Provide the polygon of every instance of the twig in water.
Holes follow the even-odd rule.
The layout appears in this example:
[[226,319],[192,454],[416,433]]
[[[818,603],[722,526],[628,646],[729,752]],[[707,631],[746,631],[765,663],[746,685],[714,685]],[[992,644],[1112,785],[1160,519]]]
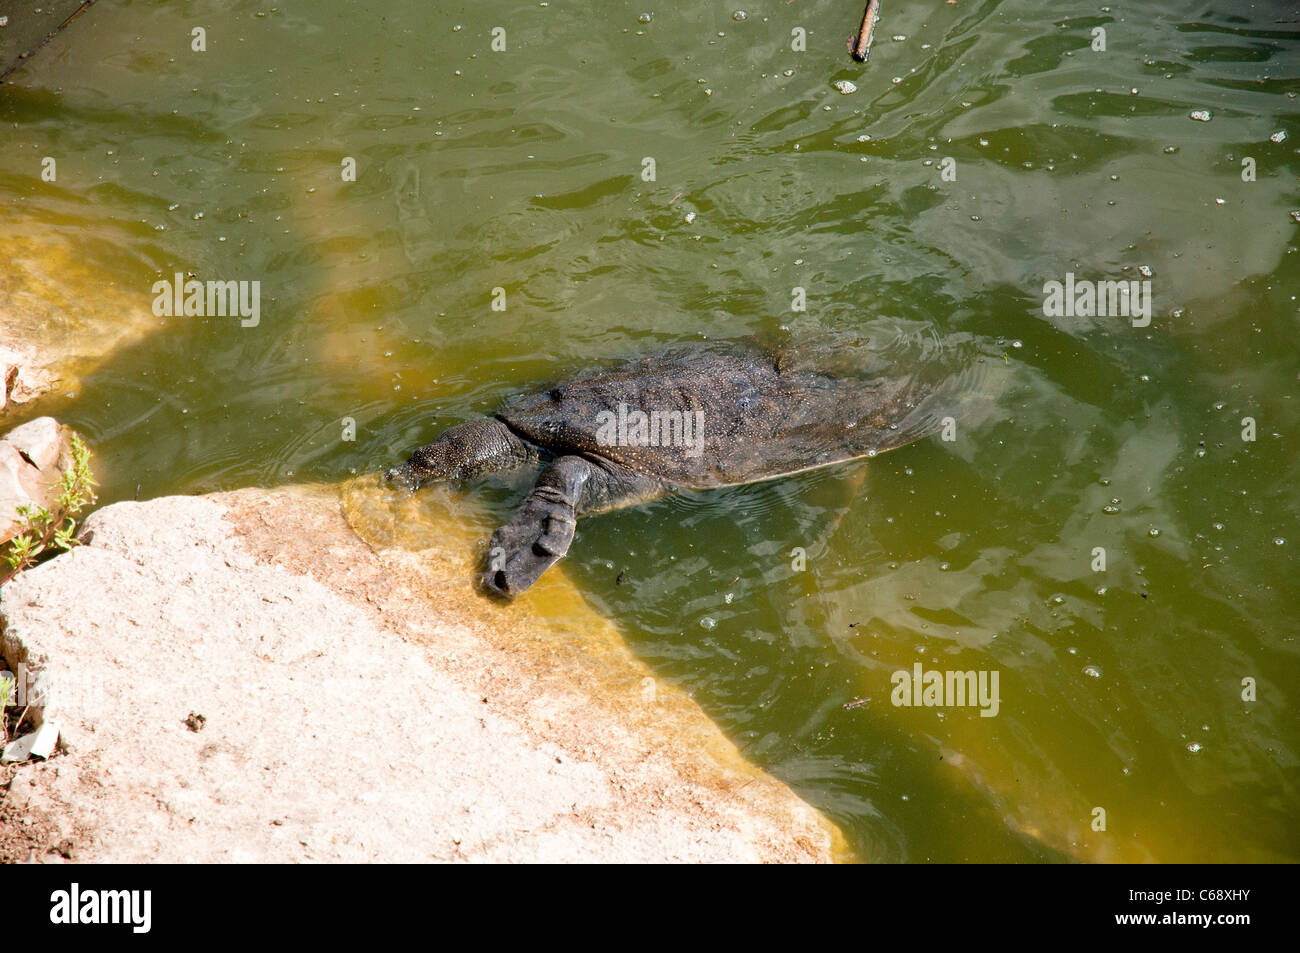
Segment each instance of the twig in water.
[[868,0],[859,29],[855,35],[850,37],[848,43],[848,49],[851,57],[858,62],[866,62],[869,52],[879,14],[880,0]]

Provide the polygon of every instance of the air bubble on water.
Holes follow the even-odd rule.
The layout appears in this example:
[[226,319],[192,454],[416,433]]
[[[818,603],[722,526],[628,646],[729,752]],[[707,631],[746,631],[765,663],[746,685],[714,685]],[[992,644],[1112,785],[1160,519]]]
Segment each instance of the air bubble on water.
[[1141,275],[1145,277],[1152,277],[1153,273],[1152,269],[1146,265],[1142,265],[1137,269]]
[[453,32],[458,32],[462,30],[463,26],[459,24],[453,26]]
[[1283,142],[1287,137],[1285,130],[1280,130],[1270,135],[1270,141],[1277,143]]
[[1150,527],[1148,531],[1148,535],[1152,537],[1158,537],[1160,534],[1160,530],[1154,527]]
[[1102,673],[1101,669],[1095,665],[1088,665],[1083,668],[1084,674],[1092,678],[1097,678],[1101,677]]
[[1076,647],[1068,647],[1067,650],[1068,654],[1076,655],[1078,651]]
[[1202,750],[1202,745],[1195,742],[1191,742],[1186,745],[1187,750],[1191,753],[1196,753]]
[[1221,521],[1212,523],[1212,527],[1216,530],[1220,531],[1224,529],[1224,525]]
[[843,79],[834,82],[832,85],[837,91],[843,95],[848,95],[857,91],[857,86],[849,80]]
[[724,602],[729,605],[733,602],[734,598],[734,594],[729,592],[724,595]]
[[794,69],[788,69],[783,71],[783,75],[787,77],[791,77],[794,73]]
[[1286,545],[1286,539],[1282,537],[1276,537],[1273,539],[1273,543],[1278,546]]
[[1023,347],[1023,342],[1019,340],[1014,340],[1010,343],[1012,348],[1018,349]]
[[1290,215],[1296,223],[1300,223],[1300,210],[1291,210]]
[[716,621],[712,617],[705,616],[700,621],[701,627],[707,630],[713,629],[716,625]]
[[977,140],[979,146],[983,147],[987,147],[989,144],[989,140],[981,138]]
[[1197,109],[1199,110],[1194,110],[1189,113],[1189,118],[1198,121],[1207,122],[1211,120],[1212,116],[1211,112],[1207,109]]
[[739,22],[745,21],[747,18],[747,13],[743,10],[736,10],[732,15],[732,20]]
[[1164,147],[1163,152],[1167,154],[1173,154],[1179,151],[1178,147],[1173,145],[1168,146]]
[[1062,595],[1058,594],[1050,598],[1050,603],[1054,605],[1061,605],[1065,603],[1065,599]]

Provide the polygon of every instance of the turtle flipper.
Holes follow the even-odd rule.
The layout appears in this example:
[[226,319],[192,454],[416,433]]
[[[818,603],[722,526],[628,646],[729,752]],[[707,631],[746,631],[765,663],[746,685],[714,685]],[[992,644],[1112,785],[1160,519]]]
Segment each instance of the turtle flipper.
[[488,567],[482,577],[483,587],[496,594],[511,597],[529,588],[549,568],[567,553],[573,539],[583,492],[593,472],[593,466],[581,456],[563,456],[551,463],[539,476],[537,484],[514,513],[510,521],[495,532],[489,542]]

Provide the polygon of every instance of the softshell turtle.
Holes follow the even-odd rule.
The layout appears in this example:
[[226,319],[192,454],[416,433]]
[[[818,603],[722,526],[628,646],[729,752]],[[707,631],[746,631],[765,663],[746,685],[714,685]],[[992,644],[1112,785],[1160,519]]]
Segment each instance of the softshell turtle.
[[757,482],[895,449],[938,429],[935,416],[922,408],[931,389],[906,375],[840,376],[813,369],[749,342],[724,342],[680,347],[636,358],[509,401],[495,415],[454,426],[384,475],[388,482],[414,490],[436,479],[458,480],[539,462],[544,464],[535,486],[507,523],[492,535],[482,584],[497,595],[512,596],[524,591],[569,550],[578,516],[633,505],[677,492]]

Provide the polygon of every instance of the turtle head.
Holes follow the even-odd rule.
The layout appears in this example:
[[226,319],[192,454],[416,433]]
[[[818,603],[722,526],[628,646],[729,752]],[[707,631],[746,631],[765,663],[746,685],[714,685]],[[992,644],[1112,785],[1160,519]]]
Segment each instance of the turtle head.
[[384,472],[384,479],[389,485],[402,487],[413,492],[435,480],[456,477],[458,468],[452,457],[451,449],[448,444],[436,442],[417,449],[405,463]]

